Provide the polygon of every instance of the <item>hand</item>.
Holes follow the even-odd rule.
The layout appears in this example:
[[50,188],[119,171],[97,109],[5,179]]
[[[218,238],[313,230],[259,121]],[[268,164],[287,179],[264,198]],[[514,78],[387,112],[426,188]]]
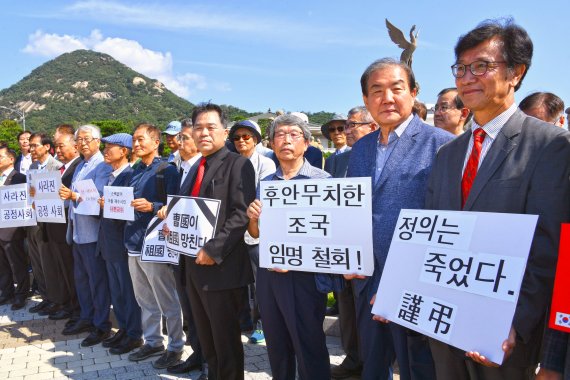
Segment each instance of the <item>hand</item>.
[[[390,321],[383,317],[378,315],[373,315],[372,319],[379,322],[388,324]],[[370,305],[374,305],[376,296],[376,294],[371,298],[370,303]]]
[[35,197],[35,193],[36,193],[35,187],[31,186],[29,188],[29,193],[30,197],[33,197],[31,198]]
[[215,261],[202,249],[200,249],[200,250],[195,261],[197,265],[206,265],[210,266],[215,264]]
[[105,204],[104,197],[100,197],[97,202],[98,202],[98,205],[99,203],[101,209],[105,208],[104,207],[104,202]]
[[249,206],[247,209],[247,216],[252,220],[258,220],[260,216],[262,207],[262,203],[257,199],[255,199]]
[[77,199],[79,198],[79,195],[75,193],[70,189],[64,185],[61,185],[61,186],[58,193],[59,193],[59,195],[62,200],[74,200],[74,198]]
[[286,273],[290,270],[286,269],[274,268],[269,268],[269,271],[273,271],[279,273]]
[[152,212],[153,210],[153,206],[152,202],[147,201],[145,198],[136,198],[138,199],[134,199],[131,203],[131,205],[136,211],[143,212]]
[[165,237],[167,237],[169,235],[170,231],[168,225],[165,223],[164,223],[162,228],[162,232]]
[[[156,216],[161,219],[166,219],[167,215],[167,206],[163,206],[157,213]],[[163,230],[164,232],[164,229]]]
[[[504,341],[502,345],[502,349],[505,353],[503,361],[507,359],[511,355],[514,348],[516,344],[516,333],[515,328],[511,327],[508,338]],[[472,351],[468,351],[470,352],[466,352],[466,356],[470,358],[474,361],[482,365],[489,367],[499,367],[498,364],[491,361],[484,356],[478,352]]]
[[361,279],[365,279],[366,277],[366,276],[355,274],[345,274],[343,275],[346,280]]

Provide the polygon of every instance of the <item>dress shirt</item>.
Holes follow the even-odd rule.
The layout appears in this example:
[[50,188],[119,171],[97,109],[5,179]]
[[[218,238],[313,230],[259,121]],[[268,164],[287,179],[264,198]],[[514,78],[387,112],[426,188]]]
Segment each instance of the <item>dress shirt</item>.
[[[80,156],[77,156],[70,161],[64,164],[63,164],[62,168],[64,168],[65,169],[61,172],[61,176],[63,176],[71,165],[78,159],[80,159]],[[60,169],[61,171],[61,168]]]
[[334,154],[337,155],[345,152],[351,149],[351,148],[346,145],[344,145],[344,146],[338,149],[336,149]]
[[15,169],[12,167],[10,167],[0,175],[0,185],[4,185],[5,182],[7,178],[12,172]]
[[482,126],[478,125],[474,119],[472,121],[472,125],[469,131],[471,136],[463,165],[463,172],[466,166],[473,147],[473,133],[476,129],[481,128],[485,131],[486,135],[482,144],[478,168],[479,168],[494,141],[500,131],[507,121],[517,110],[517,105],[513,103],[509,108],[484,125]]
[[182,169],[182,173],[180,181],[180,187],[183,184],[186,177],[189,172],[191,167],[203,156],[199,153],[194,156],[188,160],[184,161],[182,161],[180,165],[180,169]]
[[380,132],[377,145],[376,164],[374,180],[374,185],[378,181],[388,159],[398,142],[401,135],[402,135],[414,116],[412,113],[407,119],[403,122],[393,131],[389,133],[388,140],[388,144],[381,144],[382,134],[382,130]]
[[33,161],[31,155],[31,153],[27,153],[29,154],[25,156],[23,155],[21,155],[20,166],[20,173],[25,174],[29,169]]
[[115,180],[126,168],[130,166],[128,162],[122,166],[115,170],[110,174],[109,179],[108,185],[112,185],[112,184]]

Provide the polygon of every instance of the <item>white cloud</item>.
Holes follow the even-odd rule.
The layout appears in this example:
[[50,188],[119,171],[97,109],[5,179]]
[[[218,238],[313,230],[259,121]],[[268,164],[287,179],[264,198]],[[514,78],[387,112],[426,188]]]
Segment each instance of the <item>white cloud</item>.
[[[120,38],[104,37],[99,30],[93,30],[88,37],[82,37],[66,35],[49,34],[39,30],[29,36],[28,43],[22,51],[26,53],[52,58],[64,53],[80,49],[88,49],[111,55],[114,58],[135,70],[151,78],[160,80],[169,89],[181,97],[187,98],[197,91],[209,88],[206,78],[198,74],[188,73],[178,75],[173,72],[173,61],[171,52],[163,52],[146,49],[138,41]],[[223,89],[221,91],[228,91]]]

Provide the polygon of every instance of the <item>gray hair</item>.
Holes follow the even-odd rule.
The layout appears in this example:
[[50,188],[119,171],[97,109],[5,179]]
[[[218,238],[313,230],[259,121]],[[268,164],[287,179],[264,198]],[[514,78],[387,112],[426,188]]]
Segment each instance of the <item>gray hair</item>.
[[80,131],[86,132],[90,132],[93,138],[101,139],[101,134],[100,129],[99,127],[91,124],[81,125],[76,131],[75,133],[75,137],[76,139]]
[[348,113],[347,117],[349,118],[354,115],[360,114],[363,121],[364,122],[368,122],[372,123],[375,122],[370,113],[365,106],[356,106],[358,107],[354,107],[348,111]]
[[192,119],[190,118],[186,118],[181,121],[181,127],[184,128],[192,128],[193,126]]
[[301,129],[304,138],[307,142],[310,139],[311,135],[309,128],[307,123],[306,123],[300,118],[294,115],[289,114],[285,114],[277,117],[273,120],[270,126],[269,133],[269,139],[273,141],[275,133],[276,128],[283,125],[292,126],[297,126]]
[[371,63],[365,70],[361,77],[361,91],[364,96],[368,96],[368,80],[372,73],[376,71],[395,66],[399,67],[406,73],[409,87],[409,90],[412,91],[418,88],[413,71],[407,64],[396,60],[391,58],[382,58]]

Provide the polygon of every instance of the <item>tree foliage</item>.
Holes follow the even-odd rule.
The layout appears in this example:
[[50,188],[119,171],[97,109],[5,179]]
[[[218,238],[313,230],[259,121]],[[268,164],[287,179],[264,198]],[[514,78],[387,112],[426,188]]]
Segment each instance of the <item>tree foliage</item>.
[[12,120],[7,119],[0,122],[0,142],[3,142],[7,144],[9,148],[10,148],[17,152],[19,151],[19,147],[18,143],[17,136],[23,130],[21,126],[16,122]]

